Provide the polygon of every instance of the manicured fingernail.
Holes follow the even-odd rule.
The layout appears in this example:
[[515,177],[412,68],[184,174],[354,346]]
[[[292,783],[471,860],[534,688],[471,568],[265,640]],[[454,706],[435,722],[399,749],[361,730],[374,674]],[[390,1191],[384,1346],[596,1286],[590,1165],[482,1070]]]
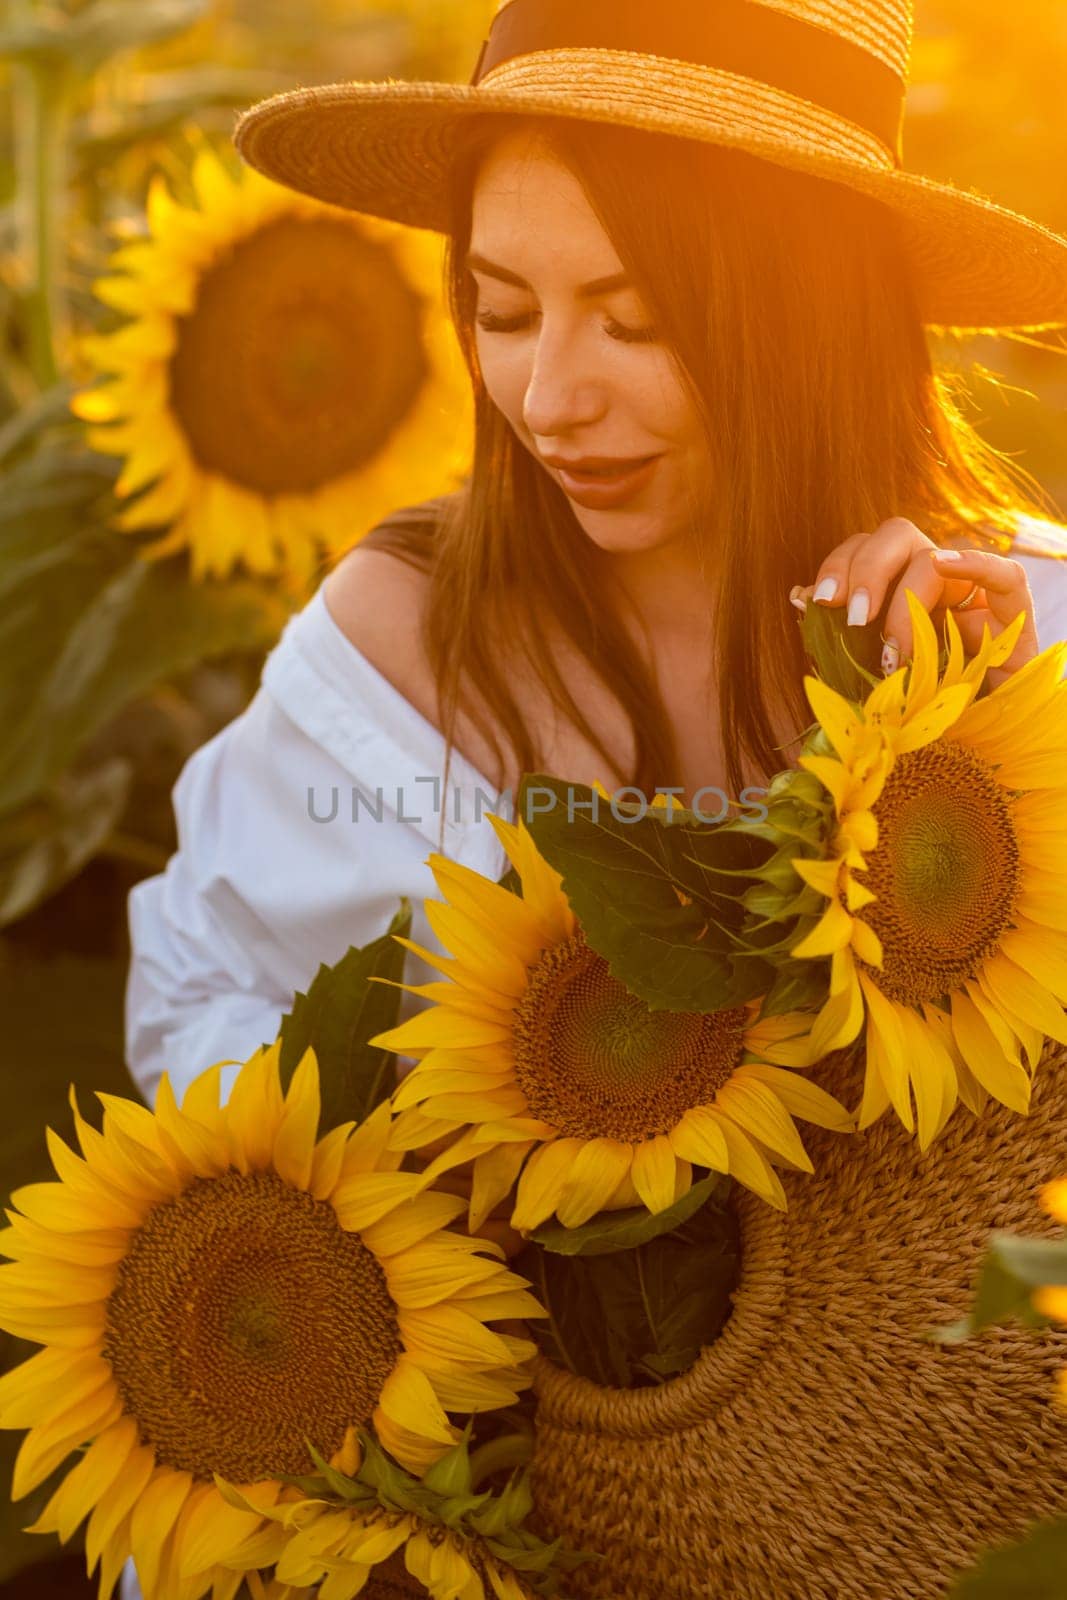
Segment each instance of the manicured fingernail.
[[806,613],[807,603],[802,586],[796,585],[791,589],[789,597],[791,603],[801,614]]
[[863,626],[867,623],[869,614],[870,598],[869,592],[864,588],[857,588],[850,599],[847,615],[847,624],[853,626]]
[[900,652],[898,644],[893,638],[885,639],[881,659],[882,674],[887,677],[897,670],[899,663]]
[[820,603],[832,602],[837,593],[839,585],[837,578],[829,577],[821,581],[815,589],[812,597],[815,602]]
[[932,552],[935,559],[954,562],[962,559],[962,552],[954,549],[939,549]]

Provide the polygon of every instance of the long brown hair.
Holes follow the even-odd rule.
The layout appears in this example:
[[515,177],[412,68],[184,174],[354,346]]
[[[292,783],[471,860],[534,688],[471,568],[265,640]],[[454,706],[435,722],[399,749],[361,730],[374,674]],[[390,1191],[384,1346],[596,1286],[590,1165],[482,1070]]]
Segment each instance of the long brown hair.
[[[678,781],[678,759],[662,700],[611,599],[607,556],[585,536],[565,495],[519,441],[484,389],[474,342],[475,285],[465,266],[476,172],[495,137],[522,124],[547,142],[578,178],[691,391],[705,428],[715,498],[697,509],[700,546],[713,554],[718,587],[713,652],[728,784],[737,796],[749,766],[769,775],[788,763],[777,741],[775,707],[784,708],[798,732],[809,720],[802,692],[804,661],[788,588],[811,580],[828,551],[851,534],[872,530],[892,514],[910,518],[936,541],[966,526],[1006,548],[1020,513],[1056,516],[1030,477],[983,441],[965,418],[958,382],[936,372],[894,215],[879,203],[836,184],[782,170],[747,154],[643,130],[569,119],[483,116],[466,128],[452,174],[453,225],[447,256],[447,296],[475,388],[476,434],[472,475],[462,491],[448,499],[433,539],[425,641],[438,686],[440,718],[450,761],[462,682],[475,683],[485,705],[462,701],[504,765],[492,721],[502,728],[524,771],[544,770],[493,644],[505,627],[560,710],[601,753],[608,769],[615,760],[578,706],[537,633],[536,616],[549,615],[617,698],[632,724],[637,758],[627,780],[647,794]],[[507,592],[529,603],[504,612]],[[391,546],[385,523],[371,542]]]

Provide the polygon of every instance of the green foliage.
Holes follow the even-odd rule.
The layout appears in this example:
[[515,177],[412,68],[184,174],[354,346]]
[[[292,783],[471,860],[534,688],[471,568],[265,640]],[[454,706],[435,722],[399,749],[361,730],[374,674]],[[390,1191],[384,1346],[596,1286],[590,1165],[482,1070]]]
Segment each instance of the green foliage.
[[[66,956],[44,961],[12,956],[0,968],[0,1008],[4,1021],[3,1073],[0,1077],[0,1176],[5,1201],[8,1192],[29,1183],[55,1178],[43,1132],[49,1126],[70,1142],[74,1136],[67,1089],[74,1083],[83,1115],[93,1120],[94,1089],[132,1097],[135,1092],[124,1065],[122,1015],[125,963]],[[11,1472],[22,1434],[14,1430],[0,1432],[0,1583],[31,1563],[49,1558],[58,1548],[56,1539],[21,1532],[39,1515],[66,1468],[62,1468],[30,1495],[13,1505],[10,1499]],[[7,1370],[29,1358],[38,1347],[0,1333],[0,1369]]]
[[603,1212],[582,1226],[570,1228],[557,1224],[545,1224],[530,1233],[530,1241],[555,1254],[571,1256],[599,1256],[632,1249],[679,1227],[713,1198],[721,1205],[730,1189],[730,1179],[723,1174],[712,1174],[692,1185],[685,1195],[664,1211],[654,1215],[643,1206],[612,1212]]
[[[600,797],[595,818],[587,807],[596,797],[593,790],[542,773],[525,776],[516,805],[544,859],[561,875],[564,890],[590,946],[607,960],[611,974],[653,1009],[706,1013],[742,1004],[766,991],[773,975],[769,966],[740,939],[744,913],[740,897],[754,880],[756,867],[771,853],[764,841],[726,826],[701,823],[691,813],[678,810],[669,821],[657,811],[619,821],[608,802]],[[535,787],[554,797],[551,809],[534,814],[529,792]]]
[[882,646],[877,618],[862,628],[848,625],[845,608],[809,603],[800,624],[805,649],[820,678],[839,693],[851,700],[860,701],[881,678],[880,662]]
[[91,455],[52,445],[20,459],[0,481],[0,644],[6,669],[0,677],[0,926],[24,915],[79,870],[103,843],[122,815],[131,773],[114,759],[90,770],[77,770],[79,755],[95,734],[130,701],[211,656],[265,649],[275,641],[289,613],[283,599],[248,578],[191,586],[180,562],[143,563],[128,539],[105,528],[113,468]]
[[[534,1506],[525,1471],[512,1474],[501,1493],[474,1492],[470,1446],[471,1429],[469,1424],[460,1441],[417,1479],[386,1454],[371,1433],[359,1430],[361,1465],[351,1476],[329,1466],[317,1449],[308,1445],[317,1473],[284,1479],[315,1500],[358,1514],[374,1514],[377,1510],[409,1515],[428,1527],[446,1528],[468,1539],[480,1541],[500,1562],[521,1573],[536,1594],[563,1600],[559,1586],[562,1575],[595,1557],[589,1553],[568,1551],[559,1539],[548,1544],[524,1526]],[[219,1477],[215,1480],[224,1499],[237,1509],[252,1509],[240,1491]]]
[[128,798],[133,766],[128,761],[118,758],[102,763],[86,774],[64,773],[21,806],[0,817],[0,927],[10,924],[29,912],[59,886],[73,878],[107,840],[121,818]]
[[997,1547],[986,1552],[974,1568],[957,1579],[948,1592],[947,1600],[1063,1600],[1067,1570],[1067,1516],[1036,1523],[1022,1541]]
[[319,1135],[344,1122],[361,1121],[391,1093],[395,1057],[390,1051],[367,1044],[370,1038],[395,1026],[402,990],[391,986],[403,977],[404,948],[393,936],[410,937],[411,917],[410,902],[404,896],[387,932],[362,948],[352,947],[335,966],[321,965],[307,993],[297,992],[291,1011],[281,1020],[280,1080],[285,1089],[308,1046],[313,1048],[318,1061],[322,1099]]
[[126,0],[97,0],[72,13],[38,7],[30,17],[15,20],[0,29],[0,58],[65,69],[84,79],[93,76],[111,57],[186,30],[208,10],[213,0],[151,0],[151,4],[132,5]]
[[1032,1291],[1042,1286],[1067,1286],[1067,1237],[1056,1240],[1029,1239],[1006,1231],[995,1231],[991,1235],[979,1269],[972,1311],[955,1323],[927,1331],[930,1341],[946,1344],[956,1344],[993,1325],[1014,1318],[1033,1329],[1048,1326],[1048,1319],[1036,1311],[1031,1302]]
[[559,1365],[602,1385],[626,1388],[657,1384],[690,1368],[702,1349],[719,1335],[730,1311],[739,1268],[739,1235],[736,1217],[716,1186],[710,1199],[678,1227],[631,1248],[615,1249],[606,1254],[562,1255],[531,1240],[512,1264],[527,1278],[550,1316],[531,1325],[530,1333],[545,1355]]

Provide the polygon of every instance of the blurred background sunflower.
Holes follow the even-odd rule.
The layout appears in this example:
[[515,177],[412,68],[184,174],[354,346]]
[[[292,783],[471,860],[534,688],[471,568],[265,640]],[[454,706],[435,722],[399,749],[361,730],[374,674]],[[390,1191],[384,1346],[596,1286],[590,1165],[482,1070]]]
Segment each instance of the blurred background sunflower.
[[108,381],[76,395],[74,413],[91,424],[89,444],[124,461],[114,492],[121,500],[148,489],[114,519],[123,530],[167,529],[140,552],[155,559],[188,547],[193,578],[224,576],[238,563],[259,574],[283,573],[303,595],[322,548],[338,554],[401,502],[415,503],[458,484],[467,466],[472,420],[469,380],[441,299],[444,242],[437,236],[321,205],[236,166],[205,145],[190,167],[196,206],[182,206],[158,174],[147,191],[148,236],[120,247],[93,292],[131,320],[110,334],[88,336],[80,347],[90,366]]
[[[334,552],[357,541],[382,512],[451,488],[452,463],[432,403],[444,391],[434,356],[448,332],[431,263],[396,251],[383,232],[334,231],[320,289],[292,279],[292,229],[327,226],[328,216],[258,214],[227,153],[236,112],[269,93],[329,79],[393,77],[466,81],[496,0],[9,0],[0,17],[0,589],[4,601],[0,682],[0,985],[7,1049],[8,1070],[0,1162],[9,1187],[41,1179],[42,1126],[72,1131],[66,1084],[130,1091],[123,1064],[122,999],[128,955],[125,900],[138,878],[161,870],[175,846],[169,791],[188,756],[246,706],[267,652]],[[1067,234],[1067,123],[1062,104],[1067,55],[1067,10],[1044,0],[916,0],[917,39],[905,137],[909,166],[984,190]],[[968,412],[992,445],[1012,453],[1062,505],[1067,505],[1067,370],[1060,336],[939,341],[936,357],[969,386]],[[189,345],[223,320],[239,273],[353,310],[362,293],[388,296],[389,320],[325,353],[311,309],[302,321],[257,301],[280,335],[273,350],[260,338],[244,380],[227,371],[222,392],[206,393]],[[0,1595],[80,1595],[85,1561],[18,1532],[36,1506],[9,1505],[10,1447],[0,1477]],[[247,449],[312,393],[330,417],[347,387],[344,427],[293,482],[294,450],[265,465]],[[0,1364],[15,1366],[30,1350],[12,1337],[0,1342]],[[122,393],[139,337],[143,382]],[[212,248],[180,266],[179,236]],[[29,1497],[40,1511],[51,1490],[47,1482]]]

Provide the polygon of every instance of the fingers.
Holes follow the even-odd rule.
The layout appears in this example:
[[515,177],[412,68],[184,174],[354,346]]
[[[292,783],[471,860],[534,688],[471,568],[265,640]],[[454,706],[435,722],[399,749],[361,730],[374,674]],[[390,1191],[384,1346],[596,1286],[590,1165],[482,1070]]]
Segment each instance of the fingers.
[[882,671],[889,674],[914,650],[907,596],[909,589],[930,614],[960,604],[977,585],[979,592],[967,609],[955,616],[966,651],[972,655],[980,645],[985,624],[995,637],[1022,612],[1027,620],[1010,660],[989,674],[993,686],[1039,652],[1033,603],[1024,568],[1018,562],[989,551],[960,548],[940,549],[907,518],[890,518],[873,534],[857,534],[839,544],[821,565],[814,584],[794,587],[788,599],[801,614],[812,603],[830,607],[847,607],[847,623],[862,627],[884,610]]
[[1025,569],[1014,559],[983,551],[955,550],[939,550],[930,563],[953,578],[966,594],[975,583],[981,589],[973,606],[958,615],[957,620],[966,644],[976,631],[980,642],[980,622],[987,622],[995,637],[1023,611],[1026,618],[1018,642],[1010,657],[1001,667],[990,671],[989,680],[993,687],[1039,653],[1033,598]]
[[[882,630],[885,649],[883,653],[883,669],[895,670],[900,658],[912,655],[914,644],[907,597],[909,589],[928,612],[933,612],[944,600],[947,580],[941,575],[928,550],[915,556],[908,564],[895,587],[887,610]],[[956,583],[957,598],[963,599],[972,584],[967,583],[961,588]]]
[[890,584],[909,564],[918,552],[934,549],[931,541],[911,522],[903,518],[890,518],[871,535],[857,534],[835,548],[821,565],[811,594],[815,603],[831,606],[846,606],[849,625],[863,626],[881,610]]

